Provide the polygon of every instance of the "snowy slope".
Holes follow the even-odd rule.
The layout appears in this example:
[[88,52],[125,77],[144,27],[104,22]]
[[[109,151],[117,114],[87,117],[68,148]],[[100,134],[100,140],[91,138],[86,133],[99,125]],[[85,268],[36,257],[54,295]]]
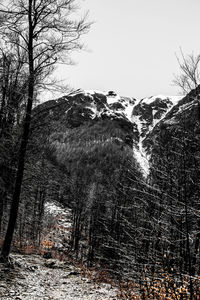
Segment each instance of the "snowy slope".
[[173,111],[173,117],[175,120],[177,114],[181,113],[184,109],[188,110],[188,106],[187,101],[180,106],[179,103],[182,98],[181,96],[167,96],[161,95],[153,96],[139,100],[129,97],[124,97],[119,95],[113,91],[83,90],[79,90],[71,94],[56,100],[49,101],[37,107],[34,112],[40,114],[39,122],[45,118],[46,118],[47,123],[59,120],[66,128],[77,128],[88,122],[93,124],[99,120],[115,120],[124,133],[124,138],[123,142],[132,147],[133,145],[133,153],[145,177],[147,177],[149,173],[149,163],[151,152],[151,146],[153,135],[151,134],[164,119],[168,123],[173,122],[172,116],[166,120],[167,116]]
[[169,96],[157,95],[159,96],[155,96],[147,98],[142,99],[134,108],[133,115],[133,121],[137,124],[140,135],[144,139],[148,132],[152,131],[153,129],[159,121],[165,117],[168,112],[172,109],[172,107],[176,105],[182,98],[181,96]]
[[105,91],[92,90],[82,91],[79,90],[75,97],[81,102],[81,106],[87,110],[81,112],[81,117],[85,116],[89,114],[89,118],[94,119],[101,119],[108,118],[112,120],[120,119],[125,120],[133,125],[133,153],[145,177],[147,177],[149,173],[149,166],[150,154],[144,146],[144,143],[146,139],[151,133],[159,122],[163,120],[173,107],[177,105],[182,98],[181,96],[167,96],[161,95],[153,96],[139,100],[133,98],[123,97],[112,91],[105,92]]
[[[133,145],[133,152],[136,159],[140,166],[143,173],[146,178],[149,173],[149,162],[150,156],[144,146],[143,142],[146,138],[153,130],[158,123],[163,119],[173,107],[177,105],[182,98],[181,96],[166,96],[162,95],[152,96],[148,98],[145,98],[139,101],[133,98],[122,97],[113,91],[105,92],[91,90],[89,91],[84,91],[84,95],[88,97],[91,101],[87,103],[87,107],[91,112],[91,118],[99,118],[103,116],[106,116],[110,118],[124,118],[131,122],[134,126],[134,134],[139,138],[135,138]],[[105,101],[102,107],[100,107],[97,101],[98,97],[102,97],[103,96]]]
[[[124,117],[128,119],[128,120],[132,122],[132,116],[133,108],[135,105],[136,101],[134,98],[122,97],[112,91],[107,92],[103,92],[95,90],[87,90],[89,91],[84,91],[84,95],[90,97],[91,101],[91,103],[86,108],[90,109],[93,115],[92,118],[99,117],[103,114],[105,115],[112,116]],[[102,95],[106,98],[106,102],[103,108],[104,109],[99,110],[98,107],[97,103],[94,99],[99,96],[97,95]]]
[[138,104],[136,104],[133,111],[132,120],[137,126],[137,128],[139,135],[139,140],[134,144],[133,149],[135,157],[137,160],[145,177],[147,177],[149,173],[149,162],[150,156],[147,152],[143,144],[143,142],[161,120],[163,120],[168,113],[182,98],[181,96],[167,96],[160,95],[156,96],[150,96],[152,97],[142,99]]

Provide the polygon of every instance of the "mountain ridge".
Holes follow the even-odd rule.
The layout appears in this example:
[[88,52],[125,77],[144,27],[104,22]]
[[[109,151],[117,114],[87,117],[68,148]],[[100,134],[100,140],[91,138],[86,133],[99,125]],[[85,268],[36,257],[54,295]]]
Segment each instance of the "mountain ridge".
[[171,111],[175,109],[183,97],[179,96],[169,96],[159,95],[147,97],[137,101],[134,97],[128,97],[120,96],[113,91],[104,92],[93,90],[78,90],[78,91],[69,95],[53,100],[45,102],[36,107],[34,114],[45,112],[47,117],[47,112],[48,110],[48,120],[51,122],[56,118],[57,123],[62,123],[68,128],[73,128],[82,126],[86,122],[93,123],[102,120],[109,120],[119,122],[121,122],[121,126],[127,131],[126,142],[133,147],[133,154],[137,161],[144,176],[147,177],[149,173],[149,163],[151,155],[150,137],[151,137],[155,127],[170,114]]

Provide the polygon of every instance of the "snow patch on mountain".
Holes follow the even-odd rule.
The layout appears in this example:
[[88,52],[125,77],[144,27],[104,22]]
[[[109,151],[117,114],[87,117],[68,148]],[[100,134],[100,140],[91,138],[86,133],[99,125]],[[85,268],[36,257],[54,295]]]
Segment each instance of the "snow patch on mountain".
[[137,129],[139,134],[139,139],[138,143],[134,143],[133,149],[135,158],[138,162],[145,177],[147,177],[149,173],[150,167],[149,163],[150,157],[147,153],[146,149],[143,145],[146,138],[154,129],[158,123],[162,121],[173,107],[178,104],[178,103],[182,98],[182,96],[170,96],[158,95],[156,96],[152,96],[148,98],[145,98],[139,101],[139,103],[135,105],[133,112],[132,121],[137,125]]
[[[119,95],[113,91],[107,91],[109,92],[94,90],[93,90],[82,91],[84,95],[90,98],[91,102],[91,103],[87,104],[86,108],[90,109],[92,113],[92,118],[99,117],[103,114],[112,117],[112,116],[123,117],[127,118],[131,123],[132,121],[132,116],[133,108],[135,105],[136,100],[133,98],[123,97]],[[98,107],[97,109],[97,104],[95,100],[95,96],[98,97],[97,95],[101,95],[105,97],[106,97],[106,102],[103,108],[100,111]]]
[[95,90],[87,90],[83,91],[85,95],[92,95],[97,94],[101,94],[106,96],[107,92],[103,91]]
[[92,113],[92,118],[98,117],[102,114],[106,115],[112,118],[112,116],[123,117],[127,118],[131,123],[136,123],[139,132],[140,140],[136,146],[134,142],[133,150],[133,154],[135,158],[140,166],[143,173],[146,178],[149,173],[149,159],[143,146],[142,142],[145,137],[142,138],[142,132],[143,124],[140,116],[133,116],[133,111],[135,106],[139,104],[139,100],[133,98],[123,97],[120,96],[116,93],[112,91],[107,92],[103,92],[95,90],[88,90],[84,92],[86,96],[92,96],[94,99],[95,94],[104,95],[106,98],[107,103],[105,108],[100,111],[97,109],[97,105],[94,100],[89,104],[86,108],[90,109]]
[[139,140],[137,144],[134,143],[133,146],[133,150],[134,156],[141,168],[141,170],[144,176],[147,177],[149,174],[150,165],[149,164],[149,158],[143,146],[143,141],[145,137],[146,136],[142,137],[142,130],[143,126],[142,121],[140,116],[134,116],[133,121],[137,126],[137,127],[139,134]]
[[138,103],[137,102],[135,99],[131,98],[126,98],[126,101],[123,97],[124,103],[125,101],[124,106],[124,113],[128,119],[132,122],[132,118],[133,110],[134,106]]
[[142,147],[142,143],[139,143],[137,148],[134,144],[133,149],[134,156],[136,160],[140,166],[142,172],[145,178],[149,175],[149,171],[150,167],[149,162],[149,158],[143,146]]
[[142,99],[141,102],[146,104],[149,105],[154,102],[154,101],[158,99],[164,101],[169,100],[174,104],[172,105],[176,105],[179,101],[180,100],[184,97],[180,96],[173,96],[159,95],[155,95],[157,96],[153,96],[145,98]]
[[112,96],[106,95],[107,97],[107,103],[110,104],[115,103],[119,101],[120,103],[121,97],[118,95],[116,94]]

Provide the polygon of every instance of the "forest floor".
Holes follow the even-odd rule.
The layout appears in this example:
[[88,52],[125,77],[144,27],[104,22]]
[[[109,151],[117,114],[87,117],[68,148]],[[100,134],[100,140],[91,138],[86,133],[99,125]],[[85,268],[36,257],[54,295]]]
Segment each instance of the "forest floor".
[[12,254],[11,257],[13,267],[10,268],[0,263],[0,299],[4,300],[81,300],[87,299],[100,300],[117,299],[117,289],[106,283],[97,283],[83,275],[81,269],[68,262],[64,262],[54,259],[46,259],[38,255],[28,255]]
[[53,258],[47,259],[42,256],[45,253],[51,252],[49,248],[53,245],[58,254],[68,251],[69,248],[70,230],[72,226],[71,215],[71,210],[63,207],[56,203],[46,203],[45,208],[43,230],[41,238],[41,250],[40,255],[33,254],[31,247],[27,246],[26,253],[30,250],[30,254],[20,254],[12,253],[10,257],[11,261],[11,267],[0,263],[0,300],[87,300],[112,300],[117,299],[117,294],[120,291],[108,283],[99,282],[98,274],[94,272],[91,276],[85,273],[85,269],[75,263],[73,259],[60,257],[59,255]]
[[[141,287],[133,281],[123,282],[115,282],[104,269],[97,265],[93,268],[88,268],[77,261],[70,251],[70,241],[72,225],[72,213],[70,209],[66,208],[55,202],[45,204],[45,208],[43,229],[41,233],[41,244],[36,252],[28,240],[21,252],[24,254],[17,252],[10,254],[11,262],[10,267],[0,263],[0,300],[98,300],[137,299],[143,299],[140,293]],[[180,283],[174,276],[162,271],[162,273],[156,274],[152,277],[146,277],[142,288],[142,292],[146,299],[178,299],[189,299],[188,280],[183,276]],[[200,276],[193,279],[195,289],[194,300],[200,300],[200,288],[199,284]],[[51,253],[53,258],[44,258],[45,254]],[[16,247],[15,252],[19,249]]]

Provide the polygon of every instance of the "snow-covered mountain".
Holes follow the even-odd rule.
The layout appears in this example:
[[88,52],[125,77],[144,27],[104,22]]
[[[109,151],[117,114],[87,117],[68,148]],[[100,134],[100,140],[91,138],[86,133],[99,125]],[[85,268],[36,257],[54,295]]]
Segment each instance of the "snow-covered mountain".
[[[197,109],[199,98],[199,92],[196,90],[189,93],[186,97],[176,96],[165,96],[161,95],[153,96],[139,100],[132,98],[120,96],[113,91],[104,92],[91,90],[87,91],[80,90],[77,92],[63,97],[56,100],[52,100],[39,105],[35,110],[34,115],[37,116],[37,123],[44,119],[48,122],[55,125],[63,130],[75,128],[80,128],[85,124],[93,124],[101,120],[105,120],[114,121],[116,126],[119,126],[123,131],[123,136],[116,136],[116,132],[111,136],[110,140],[117,141],[128,145],[133,148],[133,154],[138,162],[143,173],[146,177],[148,176],[152,151],[160,133],[160,126],[164,124],[166,128],[173,125],[178,122],[183,113],[188,114],[195,106]],[[95,143],[103,141],[98,141],[98,137],[95,137]]]
[[[89,90],[91,91],[83,91],[82,94],[78,93],[73,95],[75,97],[80,97],[83,101],[82,108],[86,109],[92,119],[106,118],[118,120],[123,119],[128,120],[133,126],[133,154],[138,162],[145,177],[148,175],[149,171],[150,149],[144,146],[146,138],[150,135],[156,125],[170,112],[173,107],[177,105],[182,98],[181,96],[162,96],[164,95],[153,96],[139,100],[134,99],[136,98],[131,98],[120,96],[113,91],[105,92]],[[81,114],[84,115],[86,116],[86,112]]]
[[71,96],[75,98],[78,98],[84,101],[82,103],[82,108],[88,110],[89,110],[90,116],[92,119],[97,118],[103,118],[107,116],[108,117],[113,118],[125,118],[129,120],[130,122],[132,119],[132,114],[134,105],[135,107],[136,99],[132,98],[124,97],[120,96],[113,91],[105,92],[89,90],[88,91],[84,91],[73,94]]

